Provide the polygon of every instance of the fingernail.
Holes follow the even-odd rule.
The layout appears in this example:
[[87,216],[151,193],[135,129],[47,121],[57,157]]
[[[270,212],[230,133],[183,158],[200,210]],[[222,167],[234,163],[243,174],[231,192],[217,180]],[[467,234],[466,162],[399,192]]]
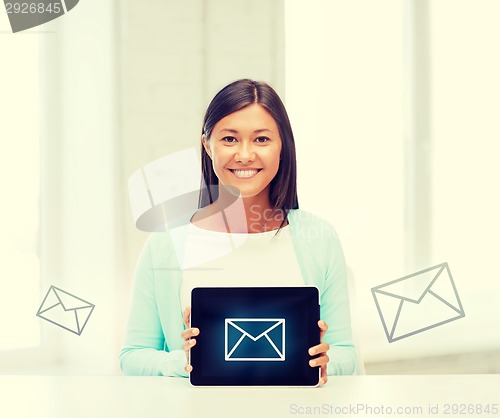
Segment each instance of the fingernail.
[[195,327],[192,331],[193,336],[194,335],[197,335],[199,332],[200,331],[196,328]]
[[324,325],[326,323],[322,320],[319,321],[320,325]]
[[196,340],[191,339],[189,342],[190,345],[194,345],[195,341]]
[[316,366],[317,362],[314,360],[312,360],[309,362],[311,366]]
[[309,352],[310,355],[314,355],[315,354],[315,350],[314,349],[310,349]]

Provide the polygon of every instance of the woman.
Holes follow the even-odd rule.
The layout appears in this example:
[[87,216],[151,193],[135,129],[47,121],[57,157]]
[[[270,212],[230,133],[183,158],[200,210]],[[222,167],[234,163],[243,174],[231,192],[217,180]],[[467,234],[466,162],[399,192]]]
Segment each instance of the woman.
[[[309,349],[309,355],[318,357],[310,360],[310,367],[321,367],[320,385],[326,383],[328,374],[354,374],[356,358],[351,336],[345,262],[337,234],[328,223],[298,208],[296,185],[296,163],[294,138],[285,108],[276,92],[267,84],[245,79],[230,83],[214,97],[205,114],[201,140],[203,186],[200,195],[199,210],[190,215],[185,225],[182,241],[175,233],[152,234],[145,246],[137,268],[134,296],[125,345],[121,353],[121,368],[125,374],[185,376],[193,369],[186,362],[189,351],[195,346],[199,328],[189,328],[189,295],[192,288],[200,285],[235,286],[277,286],[314,285],[319,288],[321,297],[320,344]],[[184,243],[179,251],[179,241]]]

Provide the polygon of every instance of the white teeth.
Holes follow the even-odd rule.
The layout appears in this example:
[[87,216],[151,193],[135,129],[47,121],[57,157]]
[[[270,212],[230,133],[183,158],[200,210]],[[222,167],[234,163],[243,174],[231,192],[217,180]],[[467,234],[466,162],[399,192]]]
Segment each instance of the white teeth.
[[259,170],[253,169],[251,170],[230,170],[238,177],[244,178],[248,178],[252,177],[257,174]]

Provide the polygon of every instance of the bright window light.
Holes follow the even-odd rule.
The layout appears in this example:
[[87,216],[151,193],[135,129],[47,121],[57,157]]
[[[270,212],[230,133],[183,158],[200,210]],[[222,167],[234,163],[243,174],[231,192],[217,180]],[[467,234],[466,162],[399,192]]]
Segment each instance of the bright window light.
[[40,334],[39,319],[35,316],[39,302],[40,264],[38,254],[39,208],[39,91],[38,36],[34,34],[17,34],[7,33],[10,29],[6,14],[2,12],[0,19],[0,49],[2,56],[0,70],[0,136],[2,140],[0,155],[0,189],[2,193],[0,214],[0,350],[33,347],[40,344]]

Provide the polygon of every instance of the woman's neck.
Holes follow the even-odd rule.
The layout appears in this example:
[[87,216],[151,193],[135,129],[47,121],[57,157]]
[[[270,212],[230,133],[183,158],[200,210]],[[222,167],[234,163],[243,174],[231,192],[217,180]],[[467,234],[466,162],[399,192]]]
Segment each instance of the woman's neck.
[[192,221],[203,228],[224,232],[243,233],[255,233],[278,229],[281,226],[284,216],[283,212],[278,209],[273,209],[269,201],[268,193],[250,197],[236,196],[222,189],[217,200],[210,205],[204,208],[194,216]]

